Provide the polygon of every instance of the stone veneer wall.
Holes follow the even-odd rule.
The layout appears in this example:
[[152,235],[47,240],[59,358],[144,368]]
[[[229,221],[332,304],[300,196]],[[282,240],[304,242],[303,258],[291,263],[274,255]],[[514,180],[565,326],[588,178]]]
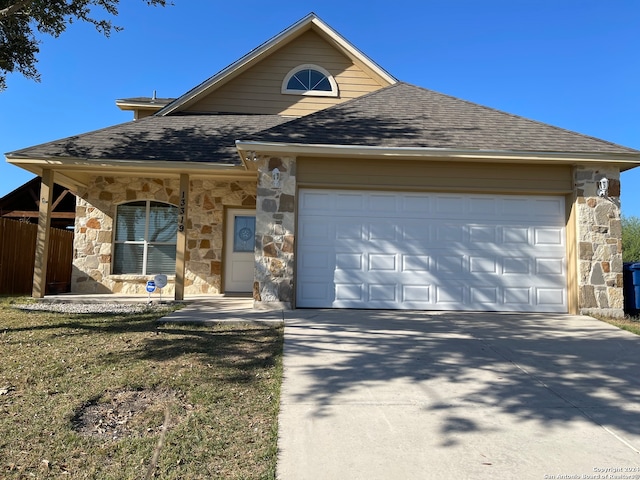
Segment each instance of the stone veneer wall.
[[[255,307],[276,308],[291,308],[293,304],[294,289],[294,242],[295,220],[296,170],[295,159],[288,157],[272,157],[258,159],[258,183],[256,213],[256,275],[254,283],[254,303]],[[280,186],[274,186],[272,175],[275,168],[280,172]]]
[[[168,179],[99,176],[87,188],[79,192],[76,213],[74,248],[74,266],[72,278],[72,293],[105,293],[146,294],[146,282],[153,276],[131,275],[111,275],[113,224],[117,204],[138,200],[155,200],[178,205],[179,179]],[[218,181],[194,179],[190,181],[190,191],[187,234],[185,294],[221,293],[221,283],[224,207],[255,207],[255,183],[248,181]],[[169,285],[162,290],[164,294],[173,295],[175,276],[169,274]]]
[[[619,169],[594,169],[587,167],[578,167],[575,171],[574,179],[577,197],[578,273],[579,299],[579,309],[581,313],[608,315],[618,317],[623,316],[623,272],[622,249],[622,233],[620,213],[620,190]],[[609,179],[609,196],[605,198],[597,197],[597,183],[604,175]]]

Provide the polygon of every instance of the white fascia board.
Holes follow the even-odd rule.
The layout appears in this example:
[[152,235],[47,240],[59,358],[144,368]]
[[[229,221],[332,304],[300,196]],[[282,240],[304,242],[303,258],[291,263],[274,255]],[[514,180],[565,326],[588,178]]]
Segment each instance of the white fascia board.
[[305,17],[279,34],[269,40],[248,53],[199,85],[192,89],[182,96],[157,113],[158,116],[168,115],[189,101],[198,96],[203,92],[212,88],[217,84],[222,82],[233,73],[249,64],[254,62],[266,53],[270,51],[277,45],[281,43],[283,39],[296,33],[302,28],[307,27],[315,16],[314,14],[310,14]]
[[252,152],[269,154],[278,153],[300,156],[307,156],[311,155],[332,157],[395,158],[433,159],[438,157],[450,160],[465,161],[487,161],[502,162],[521,161],[531,163],[565,163],[569,164],[592,163],[600,163],[617,164],[626,169],[640,166],[640,153],[599,153],[530,151],[484,150],[452,149],[422,147],[418,148],[408,147],[388,147],[340,145],[306,144],[248,141],[236,141],[236,146],[242,158],[246,157],[248,152]]
[[116,100],[116,106],[122,110],[127,109],[137,108],[154,109],[160,109],[167,105],[167,102],[159,102],[155,103],[149,102],[136,102],[128,101]]
[[311,23],[321,30],[324,33],[352,59],[357,59],[381,77],[390,84],[396,84],[398,80],[363,53],[336,31],[317,17],[314,17]]
[[232,74],[252,64],[256,63],[259,59],[268,54],[282,44],[289,38],[296,36],[299,32],[309,29],[312,25],[319,29],[335,42],[339,48],[348,53],[353,58],[357,58],[391,84],[398,83],[396,79],[361,52],[335,31],[319,19],[315,14],[311,13],[245,55],[219,72],[166,106],[155,115],[162,116],[170,114],[186,103],[208,90],[212,89],[218,85],[224,83]]
[[29,170],[29,167],[52,168],[60,170],[78,170],[123,169],[123,172],[134,169],[138,170],[143,169],[147,172],[172,172],[181,173],[198,172],[202,173],[207,172],[214,173],[235,170],[239,173],[246,171],[245,165],[198,162],[154,161],[142,160],[107,160],[67,157],[61,158],[57,157],[43,158],[22,157],[15,155],[6,155],[7,162]]

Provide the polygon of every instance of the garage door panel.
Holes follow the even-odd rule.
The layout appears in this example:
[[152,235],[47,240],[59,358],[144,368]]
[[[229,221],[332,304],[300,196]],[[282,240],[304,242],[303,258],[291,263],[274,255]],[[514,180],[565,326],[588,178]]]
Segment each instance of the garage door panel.
[[465,301],[465,285],[435,285],[435,304],[441,306],[447,306],[444,304],[454,304],[449,306],[449,308],[460,305],[464,305]]
[[324,218],[314,217],[309,217],[299,222],[298,227],[298,236],[305,238],[306,243],[312,243],[322,245],[328,244],[332,239],[332,227],[324,221]]
[[534,229],[534,245],[552,245],[562,247],[564,243],[564,230],[561,228],[548,228],[538,227]]
[[485,286],[475,287],[471,286],[469,290],[470,294],[470,303],[473,305],[498,305],[498,301],[500,290],[497,286],[495,287],[489,287]]
[[401,290],[402,294],[401,301],[404,303],[415,303],[417,302],[424,305],[428,305],[431,301],[431,292],[432,286],[430,285],[420,284],[422,285],[402,285]]
[[[313,190],[300,189],[297,247],[297,305],[303,307],[486,310],[566,312],[566,263],[564,221],[564,199],[560,197],[533,197],[404,193],[353,191],[322,191],[320,196]],[[326,200],[324,212],[319,212],[320,198]],[[301,207],[310,204],[315,210],[307,212]]]
[[368,272],[396,272],[397,268],[396,255],[394,254],[370,254],[368,260]]
[[434,217],[439,218],[443,217],[448,218],[455,218],[464,213],[466,204],[464,196],[452,195],[441,195],[436,197]]
[[400,204],[400,211],[404,212],[405,217],[408,215],[417,218],[422,218],[425,212],[431,212],[431,198],[421,195],[405,195],[401,197]]
[[307,191],[304,197],[300,197],[299,207],[309,214],[317,213],[323,215],[329,210],[335,210],[335,205],[336,197],[328,192],[316,191]]
[[533,202],[532,212],[534,217],[546,218],[550,216],[556,216],[560,217],[564,216],[565,208],[565,201],[561,198],[553,198],[549,199],[545,198],[546,199],[534,199]]
[[363,267],[363,253],[335,253],[336,263],[336,270],[362,271]]
[[526,309],[531,303],[531,287],[508,287],[504,289],[504,299],[503,301],[505,305],[516,306],[520,308]]
[[298,261],[301,268],[305,271],[307,275],[314,271],[319,273],[324,271],[326,276],[326,271],[330,270],[334,264],[334,252],[327,250],[322,250],[318,249],[318,250],[307,251],[299,256]]
[[564,302],[564,289],[560,288],[536,288],[536,301],[537,305],[542,306],[552,306],[561,307]]
[[491,226],[485,226],[471,225],[468,227],[469,237],[469,242],[472,244],[480,244],[491,243],[495,244],[498,240],[498,231],[497,227]]
[[388,224],[372,223],[368,223],[367,226],[368,232],[368,236],[369,240],[374,241],[396,241],[396,226],[392,223]]
[[529,228],[525,227],[518,227],[515,226],[511,227],[502,227],[502,244],[529,245]]
[[325,306],[328,299],[333,297],[333,285],[330,285],[325,282],[308,280],[308,279],[299,286],[298,291],[299,301],[302,301],[310,307],[320,307]]
[[429,225],[424,220],[418,221],[407,220],[404,225],[399,226],[400,235],[400,239],[405,242],[411,242],[412,245],[418,242],[425,242],[430,240],[431,234],[430,235],[431,230]]
[[[354,240],[359,241],[364,238],[364,227],[362,223],[350,221],[340,221],[335,224],[334,235],[335,240]],[[322,221],[327,221],[323,219]]]
[[494,217],[497,213],[498,203],[496,199],[485,196],[470,196],[469,199],[469,213],[475,215],[482,215]]
[[436,237],[439,242],[462,242],[464,237],[464,229],[463,225],[443,225],[436,227]]
[[565,273],[564,262],[564,258],[535,258],[535,267],[536,275],[556,275],[564,277]]
[[495,274],[499,274],[499,264],[497,258],[492,256],[469,256],[469,273]]
[[339,301],[352,301],[361,302],[364,300],[363,295],[363,285],[359,283],[335,283],[335,299]]
[[425,273],[430,271],[431,259],[430,255],[410,254],[402,255],[402,272],[410,272],[412,273],[417,272]]
[[369,283],[368,286],[368,300],[372,302],[390,302],[397,303],[396,284],[383,284]]
[[356,215],[361,212],[365,209],[364,198],[361,194],[357,193],[341,193],[335,196],[335,203],[336,209],[345,213],[346,214],[351,213]]

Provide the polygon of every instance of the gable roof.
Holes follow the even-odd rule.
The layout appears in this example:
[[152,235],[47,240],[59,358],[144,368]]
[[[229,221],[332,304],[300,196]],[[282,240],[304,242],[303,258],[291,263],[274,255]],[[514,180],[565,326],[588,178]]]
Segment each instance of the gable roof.
[[266,130],[246,139],[255,142],[281,142],[310,145],[359,146],[394,148],[463,149],[471,151],[556,152],[636,154],[640,151],[494,109],[416,86],[401,82],[366,95]]
[[306,31],[313,30],[321,36],[354,62],[363,66],[389,84],[395,84],[397,80],[320,19],[315,13],[311,13],[222,70],[199,85],[189,91],[156,113],[160,116],[175,113],[195,102],[226,83],[299,36]]

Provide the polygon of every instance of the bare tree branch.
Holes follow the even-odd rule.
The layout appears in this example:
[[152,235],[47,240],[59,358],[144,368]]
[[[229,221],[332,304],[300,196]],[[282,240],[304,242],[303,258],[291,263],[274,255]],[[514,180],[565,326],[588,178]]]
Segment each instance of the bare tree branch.
[[24,0],[15,3],[4,8],[0,9],[0,17],[5,17],[14,14],[23,10],[27,6],[31,3],[31,0]]

